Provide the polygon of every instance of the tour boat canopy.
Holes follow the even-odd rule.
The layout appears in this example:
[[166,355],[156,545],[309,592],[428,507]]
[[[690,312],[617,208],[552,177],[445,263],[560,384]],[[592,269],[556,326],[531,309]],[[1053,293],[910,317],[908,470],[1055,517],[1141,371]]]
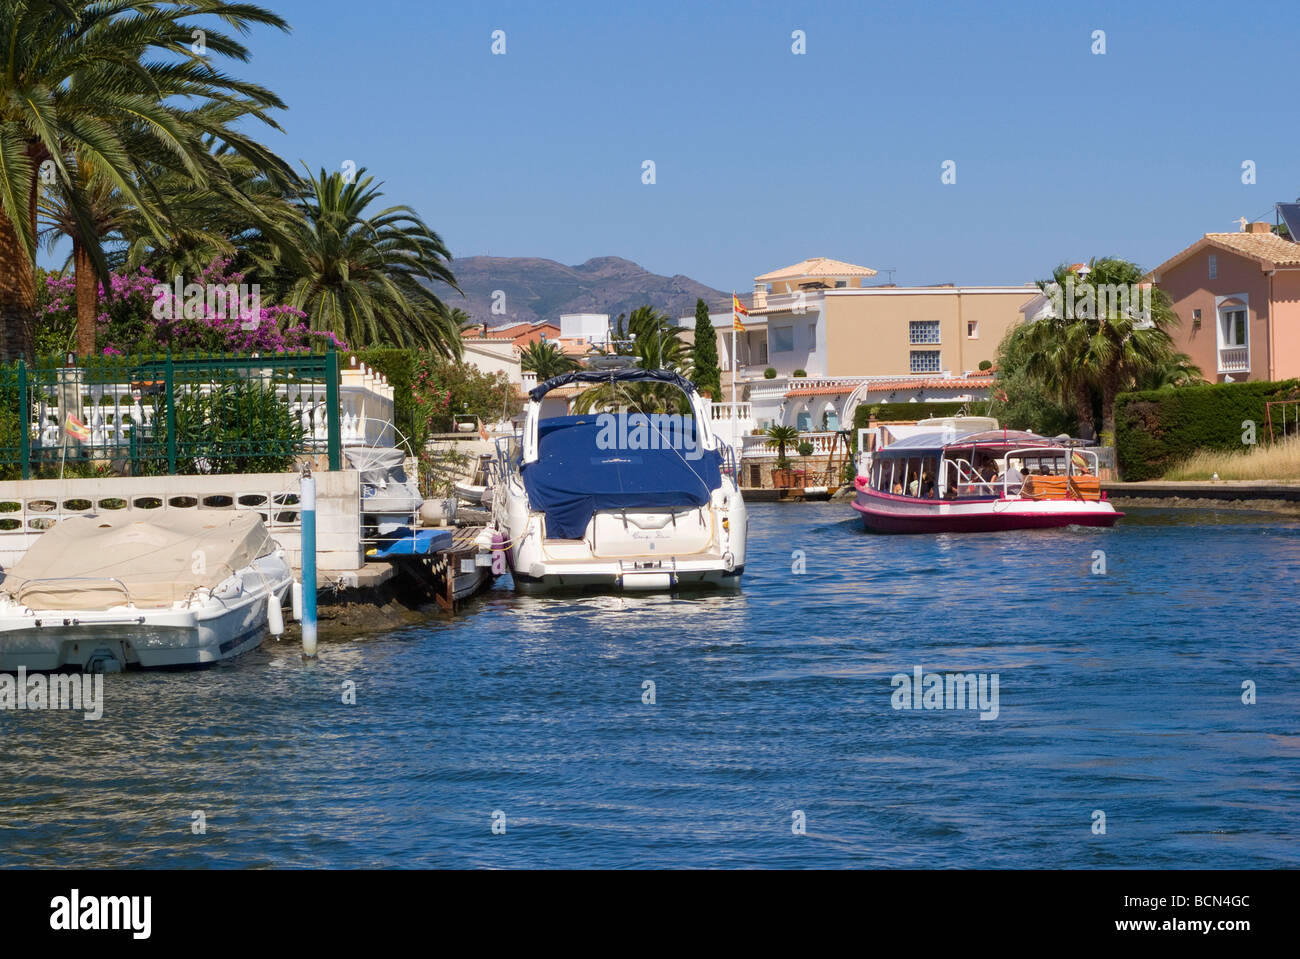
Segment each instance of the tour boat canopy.
[[672,371],[640,368],[618,370],[599,370],[587,369],[564,373],[546,380],[530,390],[528,395],[532,401],[539,402],[550,391],[573,383],[658,382],[676,386],[689,396],[696,391],[692,382]]
[[1051,447],[1066,448],[1056,440],[1023,431],[997,430],[961,433],[945,430],[910,435],[883,448],[876,453],[877,457],[888,458],[919,457],[929,455],[938,455],[948,450],[968,449],[975,446],[985,449],[1011,449],[1029,446],[1038,448]]
[[608,424],[594,413],[583,416],[569,416],[544,419],[538,423],[539,459],[522,465],[521,474],[531,507],[545,512],[547,538],[581,539],[595,510],[704,506],[709,502],[712,492],[721,486],[721,453],[699,447],[692,417],[678,417],[682,434],[662,438],[652,425],[646,434],[655,448],[642,449],[620,448],[632,445],[619,441],[616,448],[609,448]]

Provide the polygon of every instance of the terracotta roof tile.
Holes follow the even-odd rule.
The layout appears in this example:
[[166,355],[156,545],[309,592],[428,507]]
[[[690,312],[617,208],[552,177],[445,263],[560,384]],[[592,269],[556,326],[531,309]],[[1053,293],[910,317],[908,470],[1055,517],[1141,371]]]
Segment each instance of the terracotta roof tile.
[[1282,238],[1272,233],[1233,232],[1229,233],[1207,233],[1200,239],[1154,269],[1148,276],[1157,275],[1176,266],[1201,249],[1212,247],[1257,260],[1262,264],[1270,263],[1276,266],[1292,267],[1300,266],[1300,244]]
[[794,265],[764,274],[755,278],[756,282],[761,282],[805,277],[826,276],[877,276],[876,270],[824,257],[810,258]]

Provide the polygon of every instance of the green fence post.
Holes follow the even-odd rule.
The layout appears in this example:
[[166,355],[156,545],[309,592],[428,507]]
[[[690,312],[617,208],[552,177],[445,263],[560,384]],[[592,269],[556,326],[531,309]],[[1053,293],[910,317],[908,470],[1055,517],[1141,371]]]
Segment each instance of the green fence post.
[[341,445],[339,403],[339,360],[337,352],[331,348],[326,352],[326,405],[328,436],[328,448],[329,470],[334,471],[341,470]]
[[168,351],[165,366],[165,400],[167,408],[167,453],[169,474],[174,476],[177,472],[177,454],[175,408],[174,371],[172,353]]
[[30,398],[28,392],[26,364],[23,359],[19,359],[17,366],[17,381],[19,397],[21,475],[24,480],[30,479]]

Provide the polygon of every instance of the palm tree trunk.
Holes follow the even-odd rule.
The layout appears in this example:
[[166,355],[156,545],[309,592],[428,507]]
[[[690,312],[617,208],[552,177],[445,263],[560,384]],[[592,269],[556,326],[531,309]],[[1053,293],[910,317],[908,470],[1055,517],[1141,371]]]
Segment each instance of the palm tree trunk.
[[[0,361],[9,362],[31,355],[30,337],[35,321],[36,298],[34,264],[26,255],[13,222],[0,209]],[[33,176],[30,192],[29,213],[32,235],[36,232],[37,182]]]
[[1091,392],[1086,385],[1080,383],[1075,386],[1074,394],[1076,413],[1080,434],[1086,438],[1096,437],[1096,429],[1093,408],[1093,401]]
[[91,257],[81,242],[74,238],[73,243],[73,258],[75,277],[77,316],[77,354],[83,358],[90,357],[96,352],[97,304],[97,282]]
[[1114,446],[1116,439],[1115,404],[1119,389],[1119,375],[1115,372],[1109,370],[1102,380],[1102,421],[1101,442],[1107,446]]

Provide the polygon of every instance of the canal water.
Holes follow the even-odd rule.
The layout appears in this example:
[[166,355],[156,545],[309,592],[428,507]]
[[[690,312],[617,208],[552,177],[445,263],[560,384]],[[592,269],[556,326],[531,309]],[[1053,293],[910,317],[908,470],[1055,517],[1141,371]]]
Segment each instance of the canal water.
[[[1117,528],[884,538],[863,533],[846,504],[753,504],[745,588],[734,595],[515,597],[506,581],[458,618],[363,638],[324,635],[319,661],[305,664],[291,645],[271,643],[231,664],[201,672],[107,676],[102,720],[67,713],[0,712],[0,865],[110,867],[1245,867],[1300,866],[1300,657],[1296,640],[1300,522],[1263,513],[1135,510]],[[920,674],[977,674],[993,719],[954,700],[929,710],[901,684]]]

